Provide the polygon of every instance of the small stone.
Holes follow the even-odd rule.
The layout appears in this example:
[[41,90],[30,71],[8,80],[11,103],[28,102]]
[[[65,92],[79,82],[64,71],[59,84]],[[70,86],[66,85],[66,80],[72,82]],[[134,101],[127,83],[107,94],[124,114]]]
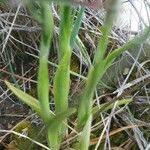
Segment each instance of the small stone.
[[129,72],[129,68],[125,68],[123,74],[123,75],[127,75]]
[[8,129],[10,129],[14,126],[12,124],[8,123]]

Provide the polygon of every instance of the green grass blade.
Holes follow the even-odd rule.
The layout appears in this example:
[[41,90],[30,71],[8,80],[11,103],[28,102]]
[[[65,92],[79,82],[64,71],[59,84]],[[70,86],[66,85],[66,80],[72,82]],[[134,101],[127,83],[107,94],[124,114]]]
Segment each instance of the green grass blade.
[[91,64],[91,59],[86,49],[86,48],[83,43],[79,37],[77,37],[76,45],[80,51],[83,57],[83,60],[86,65],[90,67],[92,63]]
[[73,48],[76,41],[76,38],[77,36],[81,25],[82,19],[84,12],[85,8],[81,7],[81,10],[80,8],[79,12],[77,16],[77,20],[76,18],[73,29],[71,34],[70,43],[71,48]]

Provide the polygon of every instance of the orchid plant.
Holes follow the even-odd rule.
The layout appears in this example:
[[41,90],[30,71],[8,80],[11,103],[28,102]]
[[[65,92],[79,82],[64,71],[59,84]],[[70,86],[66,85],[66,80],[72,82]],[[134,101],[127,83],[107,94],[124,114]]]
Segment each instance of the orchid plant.
[[[5,80],[5,82],[9,89],[23,102],[29,106],[42,118],[46,128],[47,132],[47,139],[48,145],[50,149],[56,150],[60,149],[61,141],[66,135],[68,131],[68,125],[67,120],[72,114],[77,113],[77,125],[75,128],[80,134],[78,135],[77,142],[74,147],[75,149],[82,150],[88,150],[90,144],[90,140],[91,126],[93,113],[97,112],[101,113],[108,110],[112,108],[115,101],[104,104],[100,109],[92,105],[93,96],[97,85],[106,71],[117,57],[125,51],[132,48],[137,46],[145,41],[150,35],[150,26],[146,27],[143,31],[134,38],[120,47],[114,50],[106,56],[105,55],[106,50],[109,40],[109,36],[111,32],[113,25],[114,21],[116,17],[119,12],[120,4],[120,0],[111,0],[103,2],[102,0],[84,1],[79,2],[75,0],[42,0],[44,1],[36,0],[27,0],[25,3],[27,7],[30,11],[33,17],[40,25],[42,29],[41,35],[40,54],[39,59],[38,80],[37,91],[38,95],[38,99],[36,99],[13,86],[12,84]],[[89,7],[92,9],[98,9],[103,6],[106,8],[106,13],[105,20],[103,25],[100,29],[102,34],[99,38],[99,41],[95,53],[94,59],[89,69],[84,90],[80,100],[79,108],[70,108],[68,104],[68,98],[70,86],[70,63],[72,51],[75,45],[81,24],[83,15],[84,13],[85,7]],[[60,14],[59,39],[59,61],[57,69],[55,74],[53,87],[54,95],[55,108],[55,112],[52,112],[49,107],[49,88],[48,65],[48,59],[51,42],[53,37],[54,27],[54,23],[52,11],[51,7],[53,2],[59,5],[60,9]],[[120,100],[118,105],[127,104],[131,102],[131,99],[124,100]],[[80,10],[76,16],[72,16],[73,14],[72,12],[76,9],[75,6],[79,6]]]

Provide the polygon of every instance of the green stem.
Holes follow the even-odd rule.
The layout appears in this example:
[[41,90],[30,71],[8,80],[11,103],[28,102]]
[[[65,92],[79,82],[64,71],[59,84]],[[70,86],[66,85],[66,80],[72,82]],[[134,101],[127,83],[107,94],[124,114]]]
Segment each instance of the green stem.
[[[70,84],[70,60],[71,56],[70,37],[71,33],[72,25],[71,27],[72,22],[71,13],[72,11],[70,7],[66,6],[62,6],[61,9],[61,19],[59,35],[59,63],[58,68],[55,75],[54,82],[54,91],[55,109],[56,115],[65,111],[68,109],[68,99]],[[67,130],[67,128],[65,125],[61,125],[59,133],[60,134],[60,138],[64,136]],[[68,123],[66,118],[64,122]]]
[[41,24],[42,28],[42,32],[40,48],[39,68],[38,73],[38,97],[40,104],[42,116],[44,122],[46,126],[47,132],[47,137],[48,143],[50,148],[57,143],[58,144],[56,140],[54,141],[50,141],[52,134],[50,130],[49,132],[48,125],[49,123],[51,118],[53,117],[49,115],[49,85],[48,68],[48,60],[50,45],[53,34],[53,30],[54,26],[52,13],[48,2],[39,2],[41,6],[41,16],[39,17],[42,21]]
[[[110,32],[113,25],[113,21],[116,15],[116,11],[115,11],[116,7],[114,7],[115,9],[111,9],[107,11],[106,18],[102,32],[102,35],[99,41],[96,53],[95,54],[94,62],[93,67],[91,67],[88,74],[87,81],[83,96],[81,100],[81,104],[80,104],[78,116],[78,127],[81,128],[85,123],[89,117],[89,114],[90,116],[92,106],[91,103],[94,93],[95,87],[96,89],[97,84],[105,72],[106,71],[105,66],[106,61],[104,60],[104,56],[108,42],[108,35]],[[113,1],[110,2],[114,5],[112,6],[114,6],[118,4],[118,0],[115,0],[115,2]]]
[[[99,81],[102,77],[106,70],[105,68],[106,64],[106,62],[104,59],[104,55],[107,47],[108,41],[108,36],[110,32],[113,25],[113,22],[116,15],[116,9],[119,9],[116,7],[118,3],[118,0],[111,0],[110,3],[111,4],[113,9],[108,9],[106,16],[106,20],[105,20],[103,29],[102,30],[102,36],[99,41],[96,53],[95,53],[93,66],[90,69],[88,74],[87,81],[84,92],[82,97],[81,102],[79,107],[77,127],[80,131],[84,125],[85,126],[84,128],[88,126],[87,123],[90,126],[92,119],[89,120],[92,110],[92,99],[94,94],[94,90],[95,90],[97,85]],[[85,147],[84,150],[88,150],[89,142],[90,130],[87,130],[86,132],[88,137],[85,138],[85,139],[81,136],[79,140],[79,150],[83,150],[83,146]],[[82,134],[85,134],[84,129]]]
[[42,28],[42,32],[40,48],[40,56],[39,63],[38,80],[38,97],[41,107],[43,111],[43,118],[46,123],[50,118],[49,113],[49,87],[48,70],[48,62],[47,64],[49,52],[51,39],[52,39],[53,31],[53,18],[52,13],[47,2],[42,2],[41,5],[41,18],[43,19]]

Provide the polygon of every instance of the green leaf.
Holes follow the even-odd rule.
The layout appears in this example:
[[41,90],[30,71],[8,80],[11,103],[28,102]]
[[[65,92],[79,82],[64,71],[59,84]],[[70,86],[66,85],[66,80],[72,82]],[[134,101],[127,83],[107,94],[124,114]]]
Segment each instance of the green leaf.
[[29,106],[40,115],[41,115],[41,109],[40,108],[39,101],[28,94],[24,92],[19,89],[15,88],[12,84],[7,81],[5,81],[5,83],[12,92],[23,102]]
[[[100,108],[97,106],[94,107],[92,111],[93,115],[97,115],[95,114],[100,113],[108,111],[108,110],[113,108],[115,102],[109,103],[111,102],[107,102],[107,103],[102,104],[101,103]],[[117,100],[117,106],[124,105],[128,105],[131,101],[132,103],[132,99],[120,99],[122,100]]]
[[125,51],[133,48],[141,44],[146,41],[146,39],[150,38],[150,26],[147,27],[136,36],[131,40],[123,45],[123,46],[118,48],[113,51],[107,56],[106,61],[107,62],[106,65],[107,68],[111,65],[115,58],[116,58]]

